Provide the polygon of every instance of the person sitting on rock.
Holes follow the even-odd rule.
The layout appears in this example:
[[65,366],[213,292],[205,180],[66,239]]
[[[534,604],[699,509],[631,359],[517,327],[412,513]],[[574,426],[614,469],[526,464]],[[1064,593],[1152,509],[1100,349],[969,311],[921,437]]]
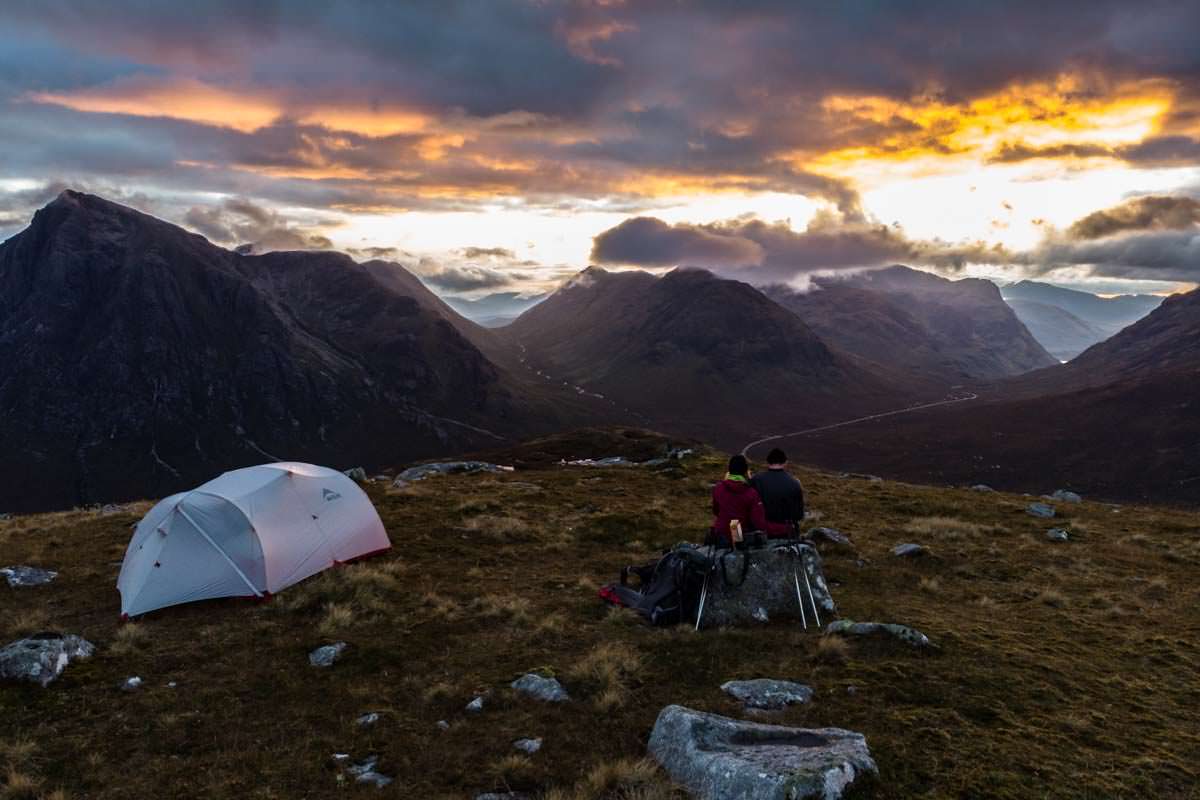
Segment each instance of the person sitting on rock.
[[733,539],[730,528],[731,520],[738,520],[744,533],[761,531],[771,538],[784,538],[792,536],[792,525],[772,522],[767,519],[762,501],[758,493],[750,484],[750,473],[747,460],[744,455],[735,455],[730,460],[725,478],[714,486],[712,494],[712,506],[714,518],[710,532],[710,542],[727,547],[733,546]]
[[766,517],[770,522],[788,524],[797,532],[805,514],[803,489],[800,482],[786,470],[787,458],[785,452],[778,448],[774,448],[767,455],[768,469],[753,476],[750,482],[751,486],[758,492],[764,506]]

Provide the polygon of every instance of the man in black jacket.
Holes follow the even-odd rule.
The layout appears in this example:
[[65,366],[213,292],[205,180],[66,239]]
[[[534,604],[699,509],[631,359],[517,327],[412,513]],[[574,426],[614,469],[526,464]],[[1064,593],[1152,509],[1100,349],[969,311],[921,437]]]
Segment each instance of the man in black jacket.
[[798,480],[786,471],[787,457],[781,449],[776,448],[771,450],[767,457],[768,469],[753,476],[750,482],[762,499],[767,519],[771,522],[791,524],[796,531],[804,518],[804,496],[802,486]]

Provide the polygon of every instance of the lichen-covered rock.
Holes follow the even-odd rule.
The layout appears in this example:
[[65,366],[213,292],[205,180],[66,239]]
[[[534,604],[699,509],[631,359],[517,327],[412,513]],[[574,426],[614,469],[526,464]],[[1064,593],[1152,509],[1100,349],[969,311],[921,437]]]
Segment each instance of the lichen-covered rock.
[[672,705],[660,712],[649,741],[649,753],[673,779],[701,800],[740,798],[747,800],[836,800],[860,777],[878,772],[862,734],[836,728],[802,729],[741,721]]
[[809,703],[813,696],[813,690],[809,686],[785,680],[765,679],[752,679],[726,682],[720,687],[724,692],[742,701],[747,709],[777,710],[793,704]]
[[453,462],[442,462],[419,465],[402,471],[394,480],[394,485],[401,487],[411,482],[438,475],[475,473],[480,472],[513,472],[513,467],[478,461],[457,461]]
[[354,779],[356,783],[371,785],[381,789],[392,783],[394,779],[377,771],[379,757],[374,754],[357,763],[347,754],[333,754],[333,761],[348,775]]
[[887,634],[915,647],[924,648],[933,647],[932,643],[926,635],[915,629],[907,626],[889,623],[867,622],[855,622],[851,620],[837,620],[826,626],[826,633],[831,634],[862,636],[877,634]]
[[347,646],[346,642],[337,642],[332,644],[319,647],[312,651],[309,655],[309,661],[312,666],[317,667],[330,667],[333,663],[339,659]]
[[89,658],[95,653],[94,645],[79,636],[71,634],[41,633],[16,641],[0,649],[0,679],[33,682],[45,687],[59,676],[71,660]]
[[465,706],[465,712],[472,714],[477,714],[483,711],[485,703],[485,698],[482,696],[477,696]]
[[1056,512],[1053,507],[1043,503],[1030,503],[1026,508],[1026,513],[1039,518],[1053,518]]
[[356,724],[360,727],[369,727],[375,725],[382,716],[377,712],[368,712],[359,716],[356,720]]
[[[718,564],[709,576],[708,591],[702,614],[701,627],[744,625],[754,624],[763,618],[801,620],[801,612],[797,586],[804,603],[804,614],[808,623],[813,625],[813,602],[822,615],[832,616],[836,614],[836,607],[824,576],[822,559],[815,547],[805,544],[773,544],[765,548],[748,551],[750,561],[743,581],[741,577],[743,561],[748,552],[717,551]],[[681,545],[698,549],[707,554],[707,549],[691,545]],[[684,623],[696,624],[694,618]]]
[[1066,490],[1058,489],[1050,497],[1050,499],[1062,502],[1077,504],[1082,502],[1082,497],[1077,493]]
[[1053,528],[1046,532],[1046,538],[1050,541],[1058,543],[1068,542],[1070,537],[1067,530],[1060,528]]
[[346,476],[357,483],[366,483],[368,479],[365,469],[361,467],[355,467],[342,471]]
[[903,543],[896,546],[892,549],[892,555],[898,557],[914,557],[921,556],[926,554],[926,550],[922,545],[914,543]]
[[0,568],[0,576],[4,577],[10,587],[28,587],[44,585],[54,580],[59,575],[56,571],[21,565]]
[[826,541],[839,546],[850,547],[854,546],[850,538],[843,533],[835,529],[827,527],[817,527],[809,530],[806,535],[807,538],[815,542],[822,541]]
[[991,487],[985,484],[977,484],[970,487],[972,491],[984,493],[993,493],[995,490]]
[[520,739],[514,742],[514,747],[518,750],[531,755],[538,752],[541,749],[543,742],[542,738],[526,738]]
[[568,694],[557,679],[544,677],[533,673],[529,673],[519,678],[511,684],[511,688],[523,694],[544,702],[563,702],[570,699]]

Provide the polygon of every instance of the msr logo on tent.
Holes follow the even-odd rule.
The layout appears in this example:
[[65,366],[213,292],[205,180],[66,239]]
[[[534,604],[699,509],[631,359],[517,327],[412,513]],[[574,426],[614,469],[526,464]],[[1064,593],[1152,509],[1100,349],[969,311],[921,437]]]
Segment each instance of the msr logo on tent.
[[336,500],[341,498],[341,494],[335,491],[325,488],[327,489],[323,489],[323,497],[324,501],[328,502]]

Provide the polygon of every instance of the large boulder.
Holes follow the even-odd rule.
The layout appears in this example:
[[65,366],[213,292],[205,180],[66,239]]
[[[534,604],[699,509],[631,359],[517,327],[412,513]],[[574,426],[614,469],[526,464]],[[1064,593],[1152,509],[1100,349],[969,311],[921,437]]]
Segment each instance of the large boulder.
[[563,702],[570,699],[568,694],[557,679],[545,677],[532,673],[527,673],[516,680],[510,685],[513,689],[532,698],[546,702]]
[[468,474],[480,472],[511,472],[515,468],[481,461],[454,461],[423,464],[403,470],[395,479],[393,485],[397,487],[403,487],[409,483],[440,475],[463,474]]
[[[709,577],[707,594],[700,622],[702,627],[745,625],[760,623],[768,619],[801,619],[801,597],[804,603],[803,612],[808,623],[814,625],[813,604],[826,619],[836,614],[836,608],[824,576],[822,559],[815,547],[805,544],[773,544],[765,548],[746,551],[719,551],[715,557],[718,563]],[[749,564],[742,580],[742,569],[748,554]],[[684,545],[706,551],[694,545]]]
[[883,635],[890,636],[915,647],[922,648],[930,648],[934,646],[925,634],[908,626],[891,623],[865,622],[856,622],[852,620],[836,620],[827,626],[826,633],[847,636],[864,636]]
[[54,580],[59,575],[56,571],[21,565],[0,568],[0,576],[4,577],[10,587],[27,587],[45,585]]
[[836,800],[861,776],[878,773],[863,735],[838,728],[802,729],[740,721],[671,704],[659,714],[648,744],[650,754],[674,780],[696,797],[706,800],[737,798],[744,800]]
[[45,687],[59,676],[71,660],[89,658],[94,654],[95,646],[81,637],[73,634],[41,633],[14,642],[0,649],[0,679],[33,682]]
[[785,680],[769,679],[752,679],[746,680],[729,681],[720,686],[723,691],[744,703],[745,708],[761,710],[778,710],[793,704],[801,704],[810,702],[813,696],[813,690],[809,686]]

